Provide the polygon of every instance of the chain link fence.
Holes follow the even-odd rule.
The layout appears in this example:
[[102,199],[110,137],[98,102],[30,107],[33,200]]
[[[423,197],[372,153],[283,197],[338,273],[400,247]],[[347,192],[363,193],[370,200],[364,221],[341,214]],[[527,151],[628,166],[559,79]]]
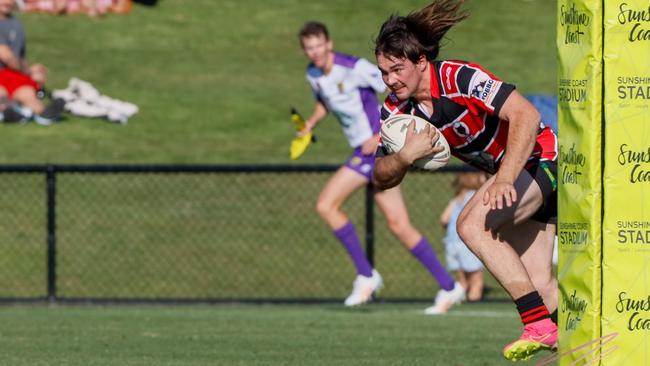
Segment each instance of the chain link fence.
[[[0,300],[41,299],[79,301],[338,301],[349,293],[356,272],[344,250],[315,212],[315,204],[318,194],[337,166],[0,166],[1,211],[0,220]],[[387,286],[380,296],[386,300],[432,299],[438,285],[388,230],[383,217],[373,205],[371,191],[360,190],[343,205],[362,239],[366,240],[376,267],[384,277]],[[452,194],[453,172],[464,168],[449,167],[438,172],[420,172],[408,175],[402,186],[412,222],[431,241],[442,260],[444,255],[441,239],[445,234],[438,223],[439,216]]]

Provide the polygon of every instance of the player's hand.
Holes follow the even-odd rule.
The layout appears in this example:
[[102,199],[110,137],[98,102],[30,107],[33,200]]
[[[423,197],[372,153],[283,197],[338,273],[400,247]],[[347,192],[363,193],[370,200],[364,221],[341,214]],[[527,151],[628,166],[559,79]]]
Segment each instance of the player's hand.
[[312,131],[312,127],[310,125],[306,124],[305,123],[305,127],[303,129],[296,132],[296,136],[300,138],[304,137],[306,135]]
[[415,132],[415,121],[411,121],[408,125],[407,131],[403,148],[398,153],[398,155],[402,161],[409,165],[413,165],[413,162],[423,157],[431,155],[445,150],[442,146],[435,146],[435,145],[439,138],[437,129],[433,128],[432,129],[428,123],[420,132]]
[[486,189],[483,199],[483,204],[488,205],[493,209],[502,209],[504,206],[504,202],[506,207],[511,207],[517,200],[517,192],[513,184],[505,181],[495,181]]
[[366,140],[361,146],[361,151],[363,155],[374,155],[377,149],[377,148],[379,137],[378,135],[373,135],[370,139]]

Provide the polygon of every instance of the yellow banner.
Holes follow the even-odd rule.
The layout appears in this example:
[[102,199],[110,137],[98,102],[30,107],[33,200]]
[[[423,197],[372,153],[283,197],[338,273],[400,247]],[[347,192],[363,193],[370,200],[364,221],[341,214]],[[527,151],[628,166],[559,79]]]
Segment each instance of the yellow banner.
[[604,20],[604,98],[605,144],[604,155],[605,165],[603,181],[604,196],[603,237],[602,335],[618,333],[614,346],[620,347],[602,360],[602,365],[650,365],[650,148],[650,0],[608,0],[605,5]]
[[[558,312],[560,333],[559,340],[560,354],[574,349],[600,337],[601,239],[601,167],[602,35],[602,0],[559,0],[558,5],[557,40],[559,63],[558,86],[559,148],[559,188],[558,203],[559,209],[558,232],[559,256],[558,278],[560,285]],[[560,365],[569,365],[585,355],[583,350],[569,353],[560,359]]]

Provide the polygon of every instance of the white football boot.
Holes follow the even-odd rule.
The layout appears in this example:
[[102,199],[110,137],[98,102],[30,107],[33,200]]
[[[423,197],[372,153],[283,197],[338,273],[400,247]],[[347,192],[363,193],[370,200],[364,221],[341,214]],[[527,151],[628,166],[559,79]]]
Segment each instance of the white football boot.
[[424,310],[425,315],[434,315],[445,314],[452,306],[460,303],[465,300],[466,295],[466,291],[459,282],[455,282],[452,290],[447,291],[443,289],[440,289],[435,298],[434,305]]
[[378,292],[383,286],[383,280],[381,276],[374,268],[372,272],[372,277],[367,277],[359,275],[358,274],[353,284],[353,288],[352,293],[345,299],[344,306],[354,306],[366,303],[371,299],[373,293]]

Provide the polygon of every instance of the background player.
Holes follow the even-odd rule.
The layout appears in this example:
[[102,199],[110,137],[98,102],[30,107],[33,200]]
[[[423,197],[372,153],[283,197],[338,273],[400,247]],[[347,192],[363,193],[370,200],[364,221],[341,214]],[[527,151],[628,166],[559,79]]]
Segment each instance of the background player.
[[[331,112],[337,117],[354,152],[345,164],[330,179],[318,197],[317,211],[346,249],[357,270],[352,292],[345,302],[347,306],[363,304],[371,298],[371,294],[383,286],[382,277],[368,262],[353,224],[341,209],[341,205],[356,191],[366,185],[371,178],[374,165],[374,156],[379,138],[379,108],[375,92],[384,92],[385,88],[377,67],[367,60],[335,52],[326,27],[320,22],[309,22],[304,25],[299,34],[301,45],[306,55],[311,62],[307,69],[307,78],[313,90],[316,101],[313,114],[307,119],[302,134],[309,132]],[[444,313],[452,304],[462,301],[465,291],[446,271],[439,261],[428,240],[411,225],[399,186],[391,189],[375,192],[375,201],[386,217],[390,230],[428,270],[438,282],[441,289],[436,297],[436,303],[424,311],[430,314]]]
[[457,221],[463,208],[479,188],[484,184],[487,179],[486,173],[480,172],[465,172],[457,174],[452,184],[455,195],[449,202],[440,217],[440,223],[447,232],[443,240],[445,245],[447,269],[451,271],[456,271],[458,277],[458,282],[467,290],[467,301],[478,301],[481,299],[484,286],[483,267],[482,263],[467,247],[460,238],[457,231]]
[[[536,109],[509,84],[505,83],[476,64],[457,61],[437,61],[440,40],[451,27],[468,16],[460,10],[462,2],[455,0],[437,0],[428,6],[407,16],[391,16],[382,26],[376,41],[375,53],[384,81],[392,93],[386,98],[381,118],[400,113],[418,115],[437,127],[448,141],[454,155],[472,165],[493,175],[470,200],[461,214],[457,227],[461,238],[480,259],[515,301],[524,326],[523,336],[503,349],[504,356],[511,360],[527,359],[540,349],[554,349],[557,338],[557,327],[547,309],[557,308],[557,282],[552,275],[551,257],[555,232],[557,137],[550,128],[544,126]],[[432,147],[438,137],[435,130],[427,128],[417,135],[412,124],[408,128],[404,148],[397,154],[377,158],[374,176],[379,188],[387,189],[400,183],[413,161],[442,149]]]

